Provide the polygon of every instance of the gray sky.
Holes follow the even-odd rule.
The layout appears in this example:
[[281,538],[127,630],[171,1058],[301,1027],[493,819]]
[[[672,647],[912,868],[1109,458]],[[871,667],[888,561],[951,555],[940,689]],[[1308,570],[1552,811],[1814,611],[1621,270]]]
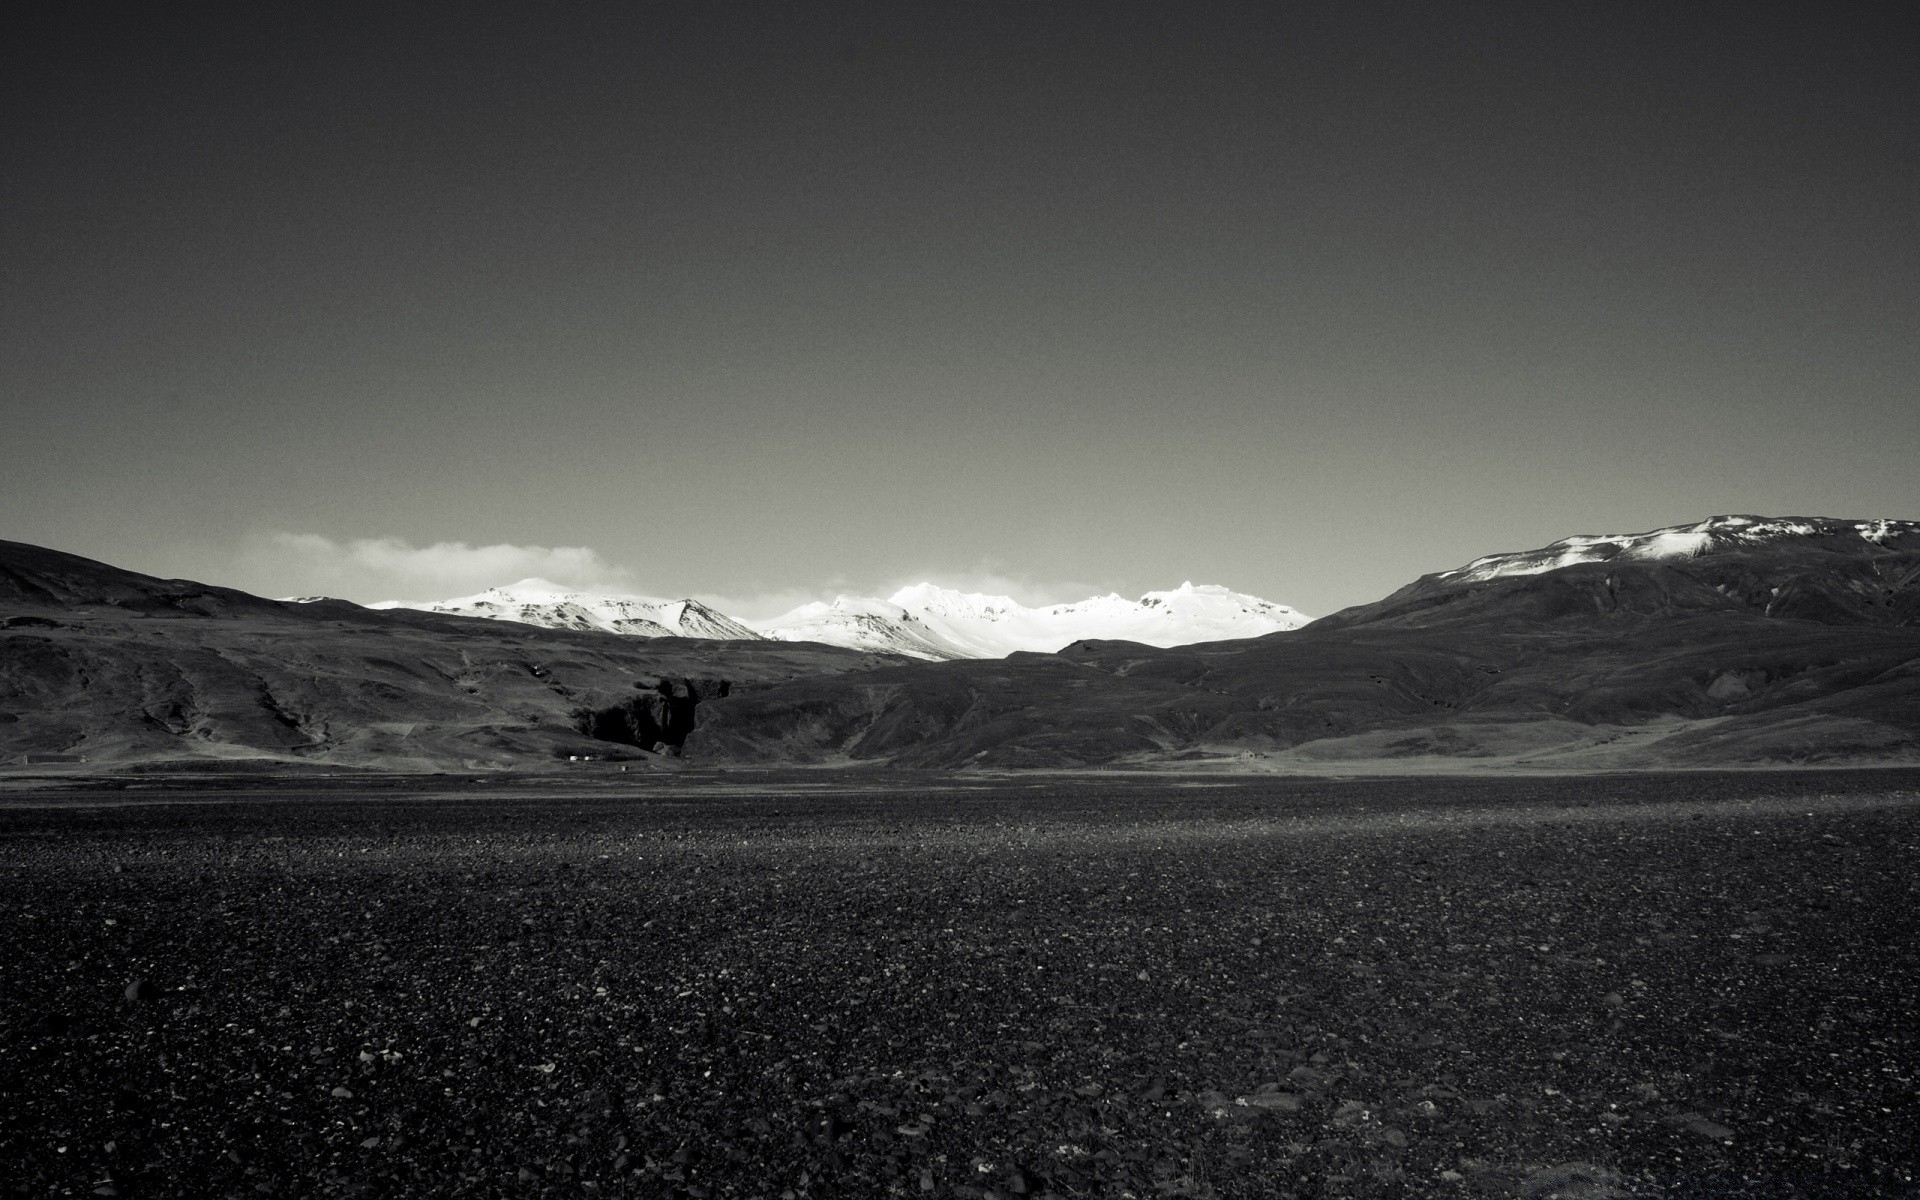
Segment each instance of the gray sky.
[[474,10],[454,26],[369,10],[228,13],[201,25],[175,14],[47,17],[8,51],[0,196],[4,537],[269,594],[432,599],[539,572],[574,584],[713,598],[754,616],[808,598],[929,578],[1043,601],[1215,581],[1320,615],[1480,555],[1584,532],[1629,532],[1725,513],[1920,518],[1916,75],[1890,9],[1576,5],[704,4]]

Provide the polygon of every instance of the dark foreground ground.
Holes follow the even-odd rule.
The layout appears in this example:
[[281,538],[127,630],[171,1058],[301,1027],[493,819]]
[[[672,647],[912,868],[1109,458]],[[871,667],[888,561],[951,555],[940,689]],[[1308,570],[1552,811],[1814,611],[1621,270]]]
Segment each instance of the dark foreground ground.
[[872,793],[742,792],[688,780],[581,783],[587,795],[398,782],[249,783],[217,793],[86,789],[0,795],[0,1195],[178,1196],[1066,1196],[1909,1197],[1920,1146],[1920,960],[1920,775],[1865,772],[1507,781],[1264,782],[1215,788],[1052,782],[962,789],[902,779]]

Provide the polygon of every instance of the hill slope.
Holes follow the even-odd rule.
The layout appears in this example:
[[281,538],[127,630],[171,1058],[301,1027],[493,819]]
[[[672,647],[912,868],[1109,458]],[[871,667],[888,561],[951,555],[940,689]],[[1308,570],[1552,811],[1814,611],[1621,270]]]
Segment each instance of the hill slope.
[[[1648,766],[1739,762],[1878,761],[1920,757],[1920,631],[1912,619],[1920,589],[1920,556],[1912,523],[1876,523],[1877,540],[1834,522],[1799,522],[1809,529],[1696,543],[1688,556],[1612,556],[1534,570],[1449,572],[1427,577],[1380,602],[1324,618],[1293,633],[1164,649],[1123,642],[1079,642],[1056,656],[1016,655],[1000,664],[958,663],[803,680],[710,706],[689,746],[698,753],[749,760],[881,760],[923,765],[1044,766],[1235,756],[1247,766],[1432,757],[1528,765]],[[1513,558],[1531,568],[1544,551]]]
[[285,603],[186,581],[157,579],[42,548],[0,542],[0,762],[29,754],[73,755],[98,763],[167,759],[270,759],[411,769],[463,769],[545,762],[556,755],[630,753],[683,741],[699,704],[737,689],[898,660],[821,646],[673,638],[645,639],[403,610],[376,612],[339,600]]

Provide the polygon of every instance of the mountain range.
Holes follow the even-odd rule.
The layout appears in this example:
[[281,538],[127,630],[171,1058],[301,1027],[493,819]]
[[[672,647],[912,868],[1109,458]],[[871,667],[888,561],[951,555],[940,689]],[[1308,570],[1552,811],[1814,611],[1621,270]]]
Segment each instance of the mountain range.
[[[1299,614],[1218,589],[1194,588],[1035,610],[997,599],[910,588],[887,601],[837,601],[814,614],[835,630],[870,625],[885,653],[805,641],[803,618],[717,640],[729,617],[674,602],[597,603],[553,589],[504,589],[431,610],[362,607],[343,601],[278,602],[189,581],[156,579],[43,548],[0,542],[0,757],[65,756],[100,764],[319,763],[419,770],[515,769],[587,754],[656,764],[664,753],[711,764],[1268,771],[1600,769],[1920,761],[1920,522],[1730,516],[1631,535],[1581,536],[1427,575],[1377,601],[1259,636],[1153,645],[1174,626],[1219,631],[1206,620],[1290,622]],[[1123,633],[1035,651],[1081,621]],[[891,640],[904,628],[925,642],[910,655]],[[1156,627],[1159,608],[1182,615]]]
[[762,635],[747,625],[690,599],[674,600],[577,592],[539,578],[529,578],[509,586],[491,588],[475,595],[426,604],[389,601],[368,606],[376,610],[410,608],[429,612],[493,619],[556,629],[595,630],[639,637],[688,637],[718,640],[758,640]]
[[1245,637],[1298,628],[1310,619],[1288,607],[1218,586],[1185,584],[1175,590],[1150,592],[1133,601],[1112,593],[1068,604],[1029,608],[1008,597],[955,591],[924,583],[900,589],[887,599],[841,595],[834,600],[804,605],[771,620],[743,622],[690,599],[672,600],[571,591],[542,579],[528,579],[471,596],[431,603],[383,602],[369,606],[380,610],[400,608],[511,621],[550,628],[596,630],[636,636],[811,642],[930,660],[1002,657],[1016,651],[1053,652],[1086,638],[1126,639],[1160,647]]

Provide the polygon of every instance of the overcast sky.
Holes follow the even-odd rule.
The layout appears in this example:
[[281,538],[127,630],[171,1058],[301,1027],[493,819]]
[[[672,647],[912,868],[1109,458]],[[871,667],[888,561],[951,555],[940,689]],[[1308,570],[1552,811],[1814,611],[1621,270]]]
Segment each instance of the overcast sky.
[[332,5],[125,9],[58,5],[8,38],[0,202],[2,537],[268,594],[434,599],[529,575],[759,609],[922,579],[1007,590],[1030,603],[1211,581],[1323,614],[1480,555],[1588,532],[1631,532],[1723,513],[1920,518],[1920,160],[1912,47],[1891,6],[1540,4],[709,3],[419,7],[412,16]]

